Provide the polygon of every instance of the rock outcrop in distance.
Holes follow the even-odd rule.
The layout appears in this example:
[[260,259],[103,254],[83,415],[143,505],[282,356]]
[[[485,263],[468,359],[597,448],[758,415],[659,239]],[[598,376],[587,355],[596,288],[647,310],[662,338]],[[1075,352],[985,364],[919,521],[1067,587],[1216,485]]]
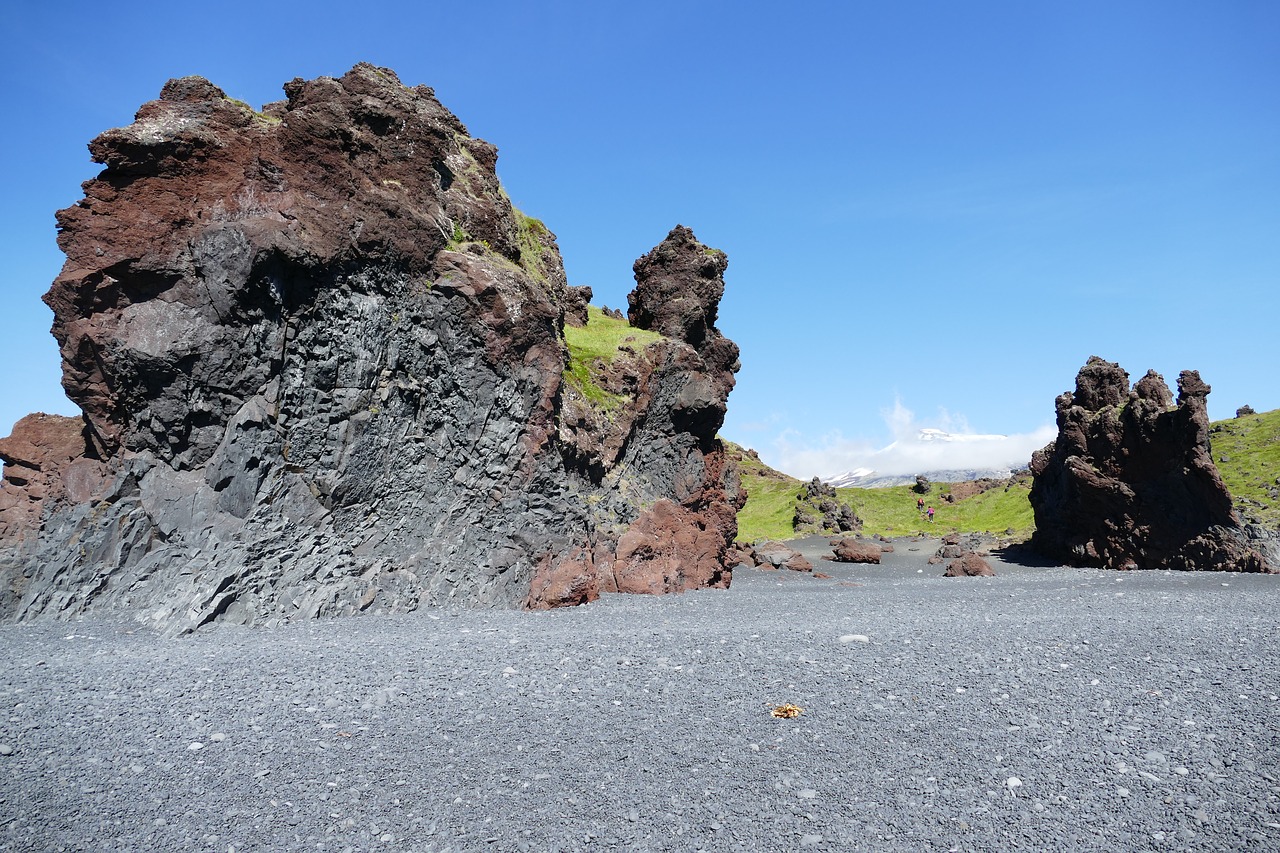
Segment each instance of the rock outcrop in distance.
[[1232,509],[1230,494],[1221,479],[1210,454],[1206,398],[1211,389],[1194,370],[1180,373],[1177,404],[1162,377],[1151,370],[1131,388],[1128,374],[1118,365],[1093,356],[1078,373],[1075,392],[1061,394],[1056,400],[1058,438],[1033,456],[1031,467],[1034,478],[1030,496],[1037,525],[1030,546],[1042,555],[1074,565],[1118,569],[1169,569],[1261,572],[1280,570],[1269,564]]
[[590,359],[574,384],[563,323],[586,323],[589,290],[568,287],[554,234],[513,207],[497,180],[495,146],[472,137],[426,86],[405,87],[391,71],[361,64],[342,77],[289,81],[285,100],[256,112],[198,76],[171,80],[130,126],[105,132],[89,145],[104,172],[84,185],[85,199],[58,214],[59,243],[68,260],[44,300],[53,308],[67,394],[83,410],[83,418],[29,417],[0,446],[6,480],[0,496],[0,618],[71,617],[93,610],[129,610],[176,633],[219,620],[245,624],[445,603],[543,608],[587,602],[606,591],[661,593],[730,583],[724,559],[743,500],[737,472],[716,436],[739,365],[737,347],[714,326],[728,259],[680,226],[638,263],[630,315],[648,343],[620,346],[617,359]]

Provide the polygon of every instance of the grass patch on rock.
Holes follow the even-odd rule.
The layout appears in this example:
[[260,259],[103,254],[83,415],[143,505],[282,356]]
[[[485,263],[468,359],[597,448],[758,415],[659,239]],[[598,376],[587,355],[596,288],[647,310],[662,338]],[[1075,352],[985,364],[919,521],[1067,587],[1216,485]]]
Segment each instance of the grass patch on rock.
[[564,374],[565,381],[580,393],[593,406],[609,411],[621,404],[624,398],[607,390],[598,379],[599,373],[613,363],[626,346],[637,352],[664,337],[656,332],[634,328],[626,321],[604,314],[601,308],[588,305],[588,323],[582,327],[565,325],[564,332],[569,354],[569,362]]
[[517,244],[521,254],[520,264],[531,276],[540,281],[545,281],[546,274],[543,264],[543,256],[546,249],[543,242],[549,233],[545,225],[541,220],[526,215],[513,205],[513,209],[517,222]]

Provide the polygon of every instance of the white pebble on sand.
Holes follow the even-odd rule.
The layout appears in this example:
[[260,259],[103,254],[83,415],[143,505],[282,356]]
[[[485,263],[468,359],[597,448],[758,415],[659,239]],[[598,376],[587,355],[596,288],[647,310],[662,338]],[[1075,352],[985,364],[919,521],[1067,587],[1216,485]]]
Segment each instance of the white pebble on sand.
[[189,744],[188,749],[190,751],[196,751],[200,750],[204,748],[204,744],[200,742],[193,742]]
[[211,734],[209,739],[213,742],[221,742],[226,739],[226,735],[221,732],[216,732]]
[[869,643],[869,638],[867,635],[855,634],[847,634],[839,637],[839,642],[843,644],[853,643],[851,642]]
[[1022,781],[1017,777],[1010,776],[1006,781],[1007,788],[1012,792],[1016,789],[1023,786]]

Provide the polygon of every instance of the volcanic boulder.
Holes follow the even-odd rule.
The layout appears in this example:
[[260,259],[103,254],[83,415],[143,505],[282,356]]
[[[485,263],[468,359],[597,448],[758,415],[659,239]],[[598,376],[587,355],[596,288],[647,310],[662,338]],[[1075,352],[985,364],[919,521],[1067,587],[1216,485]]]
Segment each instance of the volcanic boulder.
[[942,577],[992,577],[996,574],[987,561],[981,556],[972,552],[967,552],[949,563]]
[[780,542],[769,541],[755,547],[754,556],[759,567],[769,569],[784,568],[800,572],[812,572],[813,566],[811,562],[799,552]]
[[854,563],[877,564],[881,563],[881,556],[884,552],[882,546],[876,542],[866,541],[850,538],[843,538],[838,540],[834,540],[830,543],[833,549],[833,561]]
[[1179,378],[1177,404],[1160,374],[1150,371],[1130,389],[1128,375],[1119,365],[1094,357],[1078,372],[1075,392],[1061,394],[1056,400],[1058,438],[1033,456],[1031,467],[1034,479],[1030,495],[1037,527],[1030,546],[1041,554],[1075,565],[1120,569],[1147,568],[1240,571],[1266,571],[1268,567],[1260,552],[1251,545],[1231,506],[1231,498],[1211,458],[1205,401],[1210,389],[1195,371],[1183,371]]
[[[390,70],[360,64],[344,76],[286,83],[287,99],[256,112],[200,77],[171,80],[129,127],[107,131],[89,144],[92,157],[106,167],[77,204],[57,215],[65,266],[47,295],[63,360],[65,388],[84,418],[51,427],[48,440],[24,427],[5,442],[6,484],[0,514],[0,616],[21,618],[123,608],[178,632],[216,620],[253,623],[445,602],[536,607],[578,603],[615,589],[663,592],[730,582],[722,563],[744,495],[716,436],[737,365],[737,348],[713,327],[726,259],[680,227],[656,250],[666,263],[637,277],[637,291],[697,290],[699,299],[662,309],[664,336],[628,352],[625,372],[609,390],[626,427],[570,393],[564,312],[581,319],[586,290],[569,290],[553,233],[514,208],[497,181],[495,147],[476,138],[424,87],[405,87]],[[639,322],[654,325],[651,299],[641,295]],[[715,256],[711,278],[693,261]]]

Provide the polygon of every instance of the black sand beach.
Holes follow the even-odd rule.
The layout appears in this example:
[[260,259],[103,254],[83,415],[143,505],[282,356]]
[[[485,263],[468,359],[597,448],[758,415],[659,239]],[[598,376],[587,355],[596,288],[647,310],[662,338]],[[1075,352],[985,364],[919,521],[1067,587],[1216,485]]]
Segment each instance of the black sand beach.
[[[1280,850],[1280,622],[1278,577],[1036,568],[993,561],[998,577],[947,579],[925,562],[937,540],[903,540],[879,567],[818,564],[831,580],[786,572],[738,571],[731,589],[657,598],[612,595],[586,607],[541,613],[441,609],[251,629],[219,628],[169,640],[134,622],[103,620],[1,626],[0,850],[416,851],[527,850]],[[788,702],[805,709],[792,719],[773,718],[770,709]],[[821,554],[825,540],[807,540],[806,553]]]

